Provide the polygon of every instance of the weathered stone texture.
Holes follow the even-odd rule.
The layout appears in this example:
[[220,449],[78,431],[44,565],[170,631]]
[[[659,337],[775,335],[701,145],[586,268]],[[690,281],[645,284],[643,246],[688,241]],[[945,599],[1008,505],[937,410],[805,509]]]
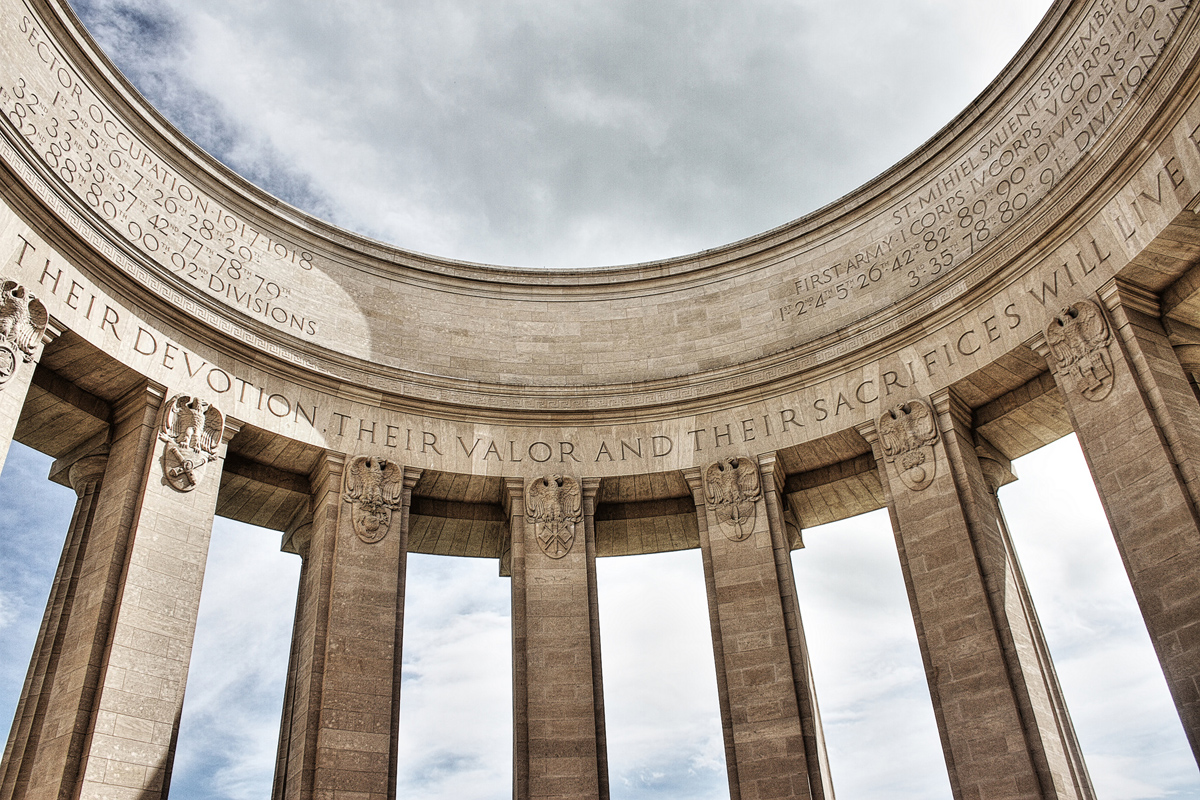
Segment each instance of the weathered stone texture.
[[695,498],[708,597],[731,797],[749,798],[832,798],[832,789],[796,600],[788,547],[778,503],[773,458],[766,461],[762,476],[758,464],[745,459],[737,460],[737,471],[753,471],[739,480],[745,489],[733,502],[754,503],[754,512],[742,516],[744,527],[735,527],[720,515],[708,477],[712,466],[689,474]]
[[599,619],[595,585],[594,500],[598,482],[577,483],[569,477],[562,479],[578,504],[578,521],[566,523],[574,527],[574,539],[569,551],[555,558],[538,535],[543,517],[529,507],[539,502],[532,486],[516,480],[508,484],[511,534],[514,670],[514,796],[520,798],[576,797],[581,798],[608,798],[608,779],[600,657]]
[[[889,495],[889,508],[951,782],[957,796],[997,798],[1092,798],[1091,788],[1046,652],[1013,551],[992,488],[987,481],[973,442],[969,411],[948,391],[937,396],[932,411],[937,425],[930,460],[922,465],[930,479],[922,486],[898,481],[902,463],[886,459],[878,446],[880,473]],[[860,428],[871,441],[878,442],[872,425]]]
[[1055,373],[1143,615],[1193,751],[1200,754],[1200,586],[1194,577],[1200,570],[1200,477],[1196,458],[1200,456],[1200,405],[1147,296],[1128,287],[1111,283],[1102,294],[1116,335],[1108,350],[1113,366],[1113,390],[1108,397],[1093,403],[1080,394],[1070,374]]
[[319,462],[313,475],[312,520],[293,540],[303,560],[274,791],[276,800],[321,798],[347,792],[370,798],[393,798],[395,790],[408,521],[411,490],[420,473],[391,464],[389,475],[396,485],[385,485],[382,491],[396,493],[397,505],[382,536],[361,537],[356,519],[362,493],[346,470],[357,466],[332,452]]

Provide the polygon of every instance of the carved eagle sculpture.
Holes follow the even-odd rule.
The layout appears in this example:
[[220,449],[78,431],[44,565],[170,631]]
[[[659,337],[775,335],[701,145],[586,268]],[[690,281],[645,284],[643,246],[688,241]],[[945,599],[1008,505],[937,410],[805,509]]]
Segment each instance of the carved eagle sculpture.
[[1110,339],[1108,323],[1099,308],[1090,301],[1081,301],[1061,310],[1051,321],[1045,331],[1046,342],[1058,365],[1059,371],[1071,374],[1079,384],[1080,391],[1089,399],[1100,399],[1112,386],[1112,373],[1105,347]]
[[353,505],[352,519],[356,534],[365,542],[372,543],[381,540],[386,534],[390,526],[392,510],[401,504],[404,486],[403,469],[396,463],[382,459],[370,457],[357,457],[352,460],[346,473],[343,499]]
[[14,281],[8,280],[0,288],[0,340],[11,343],[22,352],[24,361],[30,361],[47,325],[49,317],[46,307],[42,303],[27,292],[25,288]]
[[706,500],[720,522],[726,529],[726,535],[733,541],[745,540],[753,531],[755,518],[755,503],[761,495],[761,485],[757,468],[750,460],[743,458],[730,458],[713,463],[706,468],[704,483]]
[[368,457],[360,457],[352,460],[346,478],[346,499],[377,507],[382,506],[394,507],[401,501],[403,488],[403,478],[401,466],[387,460]]
[[933,481],[936,470],[936,457],[932,446],[937,440],[938,435],[933,413],[924,402],[914,400],[894,407],[884,412],[878,420],[878,430],[885,457],[890,462],[894,464],[901,482],[910,489],[918,491],[928,487]]
[[921,452],[925,446],[933,444],[937,437],[935,422],[931,411],[925,403],[914,401],[899,405],[885,412],[880,418],[878,423],[879,433],[885,455],[890,460],[898,459],[902,470],[909,470],[924,463],[927,454]]
[[224,415],[213,405],[199,397],[181,394],[176,396],[169,402],[159,436],[166,444],[164,455],[164,466],[168,481],[179,491],[189,491],[195,488],[201,478],[200,469],[214,458],[224,431]]
[[184,395],[179,395],[173,403],[168,414],[167,425],[169,432],[178,446],[197,452],[215,453],[220,441],[224,420],[220,411],[202,398]]
[[582,497],[579,483],[571,478],[556,474],[533,481],[528,487],[526,493],[526,515],[534,526],[539,546],[550,558],[561,558],[570,551],[575,533],[575,524],[582,519]]

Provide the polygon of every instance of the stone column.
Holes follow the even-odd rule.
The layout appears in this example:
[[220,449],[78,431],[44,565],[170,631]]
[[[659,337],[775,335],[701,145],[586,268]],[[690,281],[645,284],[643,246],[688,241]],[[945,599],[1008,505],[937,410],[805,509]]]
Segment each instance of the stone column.
[[284,533],[281,550],[299,556],[301,560],[301,570],[298,585],[296,608],[294,614],[293,629],[282,710],[276,763],[273,782],[272,800],[280,800],[285,796],[289,775],[289,754],[292,744],[293,728],[297,720],[296,695],[302,674],[301,659],[312,650],[311,641],[306,641],[301,634],[305,626],[304,612],[307,607],[304,589],[307,578],[308,556],[313,527],[310,507],[307,516],[301,516],[294,527]]
[[791,568],[790,555],[777,489],[782,482],[774,455],[760,457],[758,465],[746,458],[729,459],[685,472],[696,503],[709,607],[731,797],[735,800],[790,798],[834,798]]
[[1081,299],[1049,320],[1045,333],[1030,344],[1047,358],[1069,412],[1166,679],[1194,754],[1200,761],[1200,582],[1200,439],[1200,406],[1163,330],[1154,296],[1112,281],[1100,291],[1100,301]]
[[36,759],[39,742],[45,728],[46,709],[57,678],[73,603],[86,560],[88,537],[92,527],[100,488],[108,458],[106,446],[102,454],[84,456],[67,468],[69,483],[77,494],[77,500],[25,681],[0,769],[0,798],[26,797],[29,787],[29,773]]
[[[4,798],[134,798],[148,800],[164,797],[169,781],[224,450],[238,426],[209,404],[183,395],[164,402],[163,387],[147,385],[116,402],[113,430],[102,482],[74,519],[61,573],[54,591],[23,707],[34,709],[27,730],[17,733],[5,770]],[[47,665],[36,690],[39,661]],[[94,479],[80,473],[85,485]],[[97,466],[81,462],[80,470]],[[6,778],[15,769],[16,781]]]
[[876,425],[869,423],[858,428],[874,447],[889,508],[952,787],[955,798],[1054,798],[1088,800],[1093,796],[1068,717],[1056,713],[1057,685],[1015,557],[1009,545],[995,498],[976,453],[970,425],[970,411],[947,390],[936,394],[933,408],[916,398],[885,413]]
[[592,517],[598,482],[556,475],[527,482],[510,478],[506,485],[511,537],[514,673],[514,799],[556,797],[607,799],[608,785],[596,595],[594,524]]
[[345,796],[370,800],[395,798],[405,577],[411,491],[421,472],[382,459],[327,453],[313,472],[312,527],[293,536],[293,545],[303,556],[290,667],[273,798],[290,800]]
[[1094,791],[1044,634],[1016,552],[998,494],[1000,486],[1016,481],[1011,462],[986,441],[979,440],[975,449],[994,509],[1008,567],[1006,578],[1011,588],[1009,612],[1017,621],[1014,640],[1026,682],[1034,687],[1028,699],[1040,729],[1060,732],[1065,763],[1060,762],[1058,774],[1070,775],[1081,798],[1094,798]]
[[35,368],[44,347],[62,332],[57,325],[51,323],[45,306],[23,286],[11,280],[0,278],[0,470],[4,464]]

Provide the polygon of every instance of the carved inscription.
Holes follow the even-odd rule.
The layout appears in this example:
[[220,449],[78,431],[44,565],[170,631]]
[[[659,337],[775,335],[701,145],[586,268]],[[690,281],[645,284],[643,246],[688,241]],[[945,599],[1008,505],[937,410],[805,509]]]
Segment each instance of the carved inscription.
[[185,179],[133,133],[97,97],[30,14],[14,25],[25,51],[20,58],[4,57],[4,67],[11,70],[21,65],[39,65],[42,70],[8,74],[0,78],[0,103],[8,118],[53,174],[105,223],[149,258],[185,281],[239,311],[295,335],[310,338],[318,336],[320,324],[286,276],[314,269],[314,254],[279,236],[258,229]]
[[224,431],[224,415],[205,399],[189,395],[180,394],[173,397],[166,405],[159,437],[165,444],[162,461],[165,478],[172,487],[181,492],[189,492],[195,489],[203,478],[206,465],[215,459]]
[[756,502],[761,496],[761,484],[757,466],[745,457],[723,459],[709,465],[704,471],[704,486],[707,505],[717,519],[726,537],[735,542],[745,540],[753,534],[756,520]]
[[1045,337],[1059,373],[1070,376],[1076,388],[1088,401],[1100,401],[1112,391],[1114,377],[1108,345],[1111,338],[1109,325],[1101,309],[1093,301],[1083,300],[1062,309],[1045,328]]
[[345,473],[343,501],[351,504],[353,528],[358,537],[365,543],[375,543],[381,541],[390,529],[392,511],[401,506],[403,492],[403,469],[395,463],[387,460],[370,457],[356,457],[351,460]]
[[877,425],[886,460],[895,466],[897,473],[904,485],[915,491],[923,490],[932,483],[936,470],[936,457],[932,445],[938,440],[934,416],[928,405],[918,399],[892,407],[879,418]]
[[48,323],[49,316],[45,305],[22,286],[11,280],[4,280],[0,288],[0,389],[13,377],[20,363],[31,361]]
[[541,550],[552,559],[562,558],[571,551],[576,531],[576,525],[582,520],[582,496],[579,484],[574,478],[556,474],[531,481],[526,488],[526,511],[529,522],[534,528],[536,540]]
[[797,271],[788,290],[791,297],[775,310],[778,323],[811,325],[827,315],[861,314],[863,309],[898,299],[952,273],[1044,198],[1105,134],[1154,65],[1189,3],[1184,0],[1171,1],[1095,2],[1072,38],[1065,42],[1026,95],[1014,99],[1003,116],[941,172],[891,206],[879,220],[857,227],[854,239],[833,245],[830,255]]

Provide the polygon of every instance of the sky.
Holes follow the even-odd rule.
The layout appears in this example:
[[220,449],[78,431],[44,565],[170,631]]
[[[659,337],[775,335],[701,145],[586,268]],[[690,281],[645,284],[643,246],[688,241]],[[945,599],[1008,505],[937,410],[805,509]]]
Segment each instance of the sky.
[[[317,217],[405,248],[486,263],[565,267],[636,262],[694,252],[767,230],[828,203],[888,168],[945,125],[997,75],[1046,10],[1047,2],[934,0],[763,1],[713,5],[686,0],[415,2],[284,0],[74,0],[74,8],[127,77],[189,137],[246,178]],[[1200,798],[1200,782],[1077,444],[1070,436],[1017,462],[1018,481],[1000,495],[1100,799]],[[877,512],[807,531],[792,560],[839,800],[951,797],[888,519]],[[699,551],[599,560],[598,573],[612,800],[728,798]],[[437,800],[493,800],[511,796],[510,590],[493,561],[412,556],[408,563],[398,796]],[[214,528],[171,794],[173,800],[250,800],[269,796],[299,565],[298,557],[279,552],[279,534],[218,519]],[[49,460],[15,444],[0,480],[7,513],[0,523],[0,718],[11,719],[73,503],[72,493],[45,480]]]

